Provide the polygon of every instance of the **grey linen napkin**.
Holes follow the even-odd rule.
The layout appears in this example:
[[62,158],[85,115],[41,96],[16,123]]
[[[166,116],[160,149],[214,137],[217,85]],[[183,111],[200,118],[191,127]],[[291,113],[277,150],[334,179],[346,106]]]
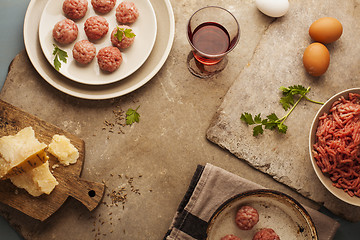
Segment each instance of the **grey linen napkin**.
[[[163,240],[184,240],[205,239],[208,223],[215,210],[223,203],[230,198],[240,193],[240,191],[248,191],[256,189],[262,189],[265,188],[255,183],[231,173],[223,169],[207,163],[206,166],[198,165],[187,192],[179,206],[169,229]],[[339,223],[327,216],[311,208],[304,206],[310,215],[317,229],[318,235],[320,240],[332,240],[339,226]]]

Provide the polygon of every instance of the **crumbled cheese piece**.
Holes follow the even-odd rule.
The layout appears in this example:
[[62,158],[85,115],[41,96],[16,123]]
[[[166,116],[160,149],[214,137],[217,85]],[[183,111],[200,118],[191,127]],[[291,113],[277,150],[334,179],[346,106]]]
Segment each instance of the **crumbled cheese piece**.
[[48,147],[48,151],[58,159],[60,163],[66,166],[70,164],[75,164],[79,156],[79,153],[75,146],[71,144],[70,140],[63,135],[56,135],[58,134],[54,135],[51,142]]
[[35,137],[34,130],[30,127],[26,127],[20,131],[15,135],[4,136],[0,138],[0,178],[4,177],[11,169],[17,167],[16,171],[19,173],[24,172],[31,169],[36,166],[43,164],[47,159],[34,158],[33,156],[37,153],[43,151],[47,146],[47,145],[38,141]]
[[52,169],[54,169],[60,166],[59,164],[53,164]]
[[10,177],[10,179],[14,185],[20,188],[24,188],[28,193],[35,197],[39,196],[44,193],[49,195],[58,183],[55,178],[51,173],[49,167],[49,163],[47,160],[45,163],[29,171],[16,176]]

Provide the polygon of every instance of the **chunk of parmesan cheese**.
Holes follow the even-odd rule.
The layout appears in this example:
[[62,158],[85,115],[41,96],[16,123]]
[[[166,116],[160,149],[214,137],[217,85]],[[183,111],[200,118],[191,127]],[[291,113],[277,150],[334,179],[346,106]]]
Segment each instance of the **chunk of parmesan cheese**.
[[79,156],[79,153],[75,146],[71,144],[70,140],[65,136],[63,135],[56,135],[58,134],[54,135],[51,142],[48,147],[48,151],[58,159],[60,163],[66,166],[70,164],[75,164]]
[[41,157],[39,153],[42,153],[47,146],[47,145],[38,141],[35,136],[34,130],[30,127],[26,127],[14,135],[5,136],[0,138],[0,179],[13,170],[14,169],[17,174],[28,171],[35,167],[43,164],[43,162],[47,161],[47,158]]
[[58,183],[54,176],[51,173],[49,167],[49,163],[47,160],[45,163],[27,172],[14,176],[10,177],[11,182],[16,186],[24,189],[30,194],[35,197],[39,196],[44,193],[49,195]]

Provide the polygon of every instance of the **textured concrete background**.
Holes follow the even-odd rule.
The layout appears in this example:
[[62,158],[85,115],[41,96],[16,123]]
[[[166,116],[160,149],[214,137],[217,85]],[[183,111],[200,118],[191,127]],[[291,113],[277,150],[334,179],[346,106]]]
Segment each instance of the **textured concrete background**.
[[[270,176],[249,166],[248,162],[239,159],[206,139],[206,133],[215,113],[223,101],[223,97],[245,66],[251,66],[251,60],[264,34],[272,24],[274,19],[266,17],[257,10],[253,1],[219,0],[206,1],[206,4],[227,7],[239,21],[242,33],[239,44],[229,56],[229,64],[224,72],[210,79],[199,79],[193,76],[187,71],[185,60],[190,50],[185,33],[187,20],[195,10],[204,6],[204,1],[172,0],[176,23],[176,32],[173,48],[166,63],[157,75],[143,87],[132,93],[115,99],[100,101],[91,101],[74,98],[60,92],[49,85],[39,76],[29,61],[24,50],[15,58],[0,96],[3,100],[23,109],[80,137],[85,141],[86,153],[82,178],[94,181],[105,181],[107,188],[103,202],[95,211],[90,212],[76,200],[70,198],[60,210],[42,224],[8,207],[1,205],[0,211],[13,227],[27,239],[68,239],[70,235],[72,239],[162,239],[168,228],[196,168],[197,164],[211,163],[266,187],[287,193],[306,205],[318,208],[316,204],[275,180]],[[105,121],[115,123],[118,111],[139,106],[141,117],[140,123],[121,128],[122,133],[118,134],[118,125],[111,131]],[[112,204],[110,194],[121,189],[126,189],[127,199],[125,203]]]

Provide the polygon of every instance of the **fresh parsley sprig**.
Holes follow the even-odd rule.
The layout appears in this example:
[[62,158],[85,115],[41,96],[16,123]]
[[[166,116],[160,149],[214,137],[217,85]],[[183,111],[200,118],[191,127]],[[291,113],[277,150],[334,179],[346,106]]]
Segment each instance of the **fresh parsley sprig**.
[[61,49],[55,44],[52,45],[54,46],[53,55],[55,56],[54,61],[54,66],[57,71],[59,71],[61,67],[61,63],[60,61],[67,63],[67,59],[68,55],[67,52]]
[[306,88],[300,85],[295,85],[293,86],[285,87],[281,86],[280,88],[281,92],[282,90],[283,96],[280,100],[280,102],[282,105],[285,111],[291,108],[294,104],[295,103],[294,96],[299,95],[309,101],[318,104],[324,104],[324,103],[316,101],[310,99],[305,95],[310,91],[310,87]]
[[136,111],[139,109],[140,105],[135,109],[135,110],[131,108],[128,109],[126,113],[126,125],[131,125],[136,122],[139,123],[140,119],[140,114]]
[[[309,99],[306,95],[310,90],[310,87],[306,88],[300,85],[296,85],[288,87],[279,87],[283,94],[283,97],[280,98],[280,102],[285,111],[290,109],[286,115],[279,119],[275,113],[270,114],[264,119],[261,118],[261,114],[255,115],[254,117],[249,113],[246,112],[241,115],[240,119],[249,125],[257,125],[253,129],[253,136],[257,136],[264,133],[264,128],[271,130],[277,129],[276,130],[281,133],[286,133],[288,128],[284,123],[291,113],[302,99],[304,98],[309,101],[318,104],[322,104],[324,103]],[[296,96],[298,98],[295,102]]]
[[132,38],[136,36],[132,31],[132,29],[127,28],[123,28],[117,27],[117,31],[114,35],[119,41],[123,41],[122,40],[124,36],[128,38]]
[[260,134],[263,134],[264,131],[263,126],[266,129],[272,130],[277,129],[279,133],[280,132],[282,133],[286,133],[288,127],[283,123],[287,117],[288,116],[284,116],[280,120],[275,113],[273,113],[269,115],[264,119],[261,118],[261,114],[255,115],[254,119],[251,114],[246,112],[242,114],[240,119],[244,121],[249,125],[253,125],[256,124],[256,125],[253,129],[253,136],[256,136]]

